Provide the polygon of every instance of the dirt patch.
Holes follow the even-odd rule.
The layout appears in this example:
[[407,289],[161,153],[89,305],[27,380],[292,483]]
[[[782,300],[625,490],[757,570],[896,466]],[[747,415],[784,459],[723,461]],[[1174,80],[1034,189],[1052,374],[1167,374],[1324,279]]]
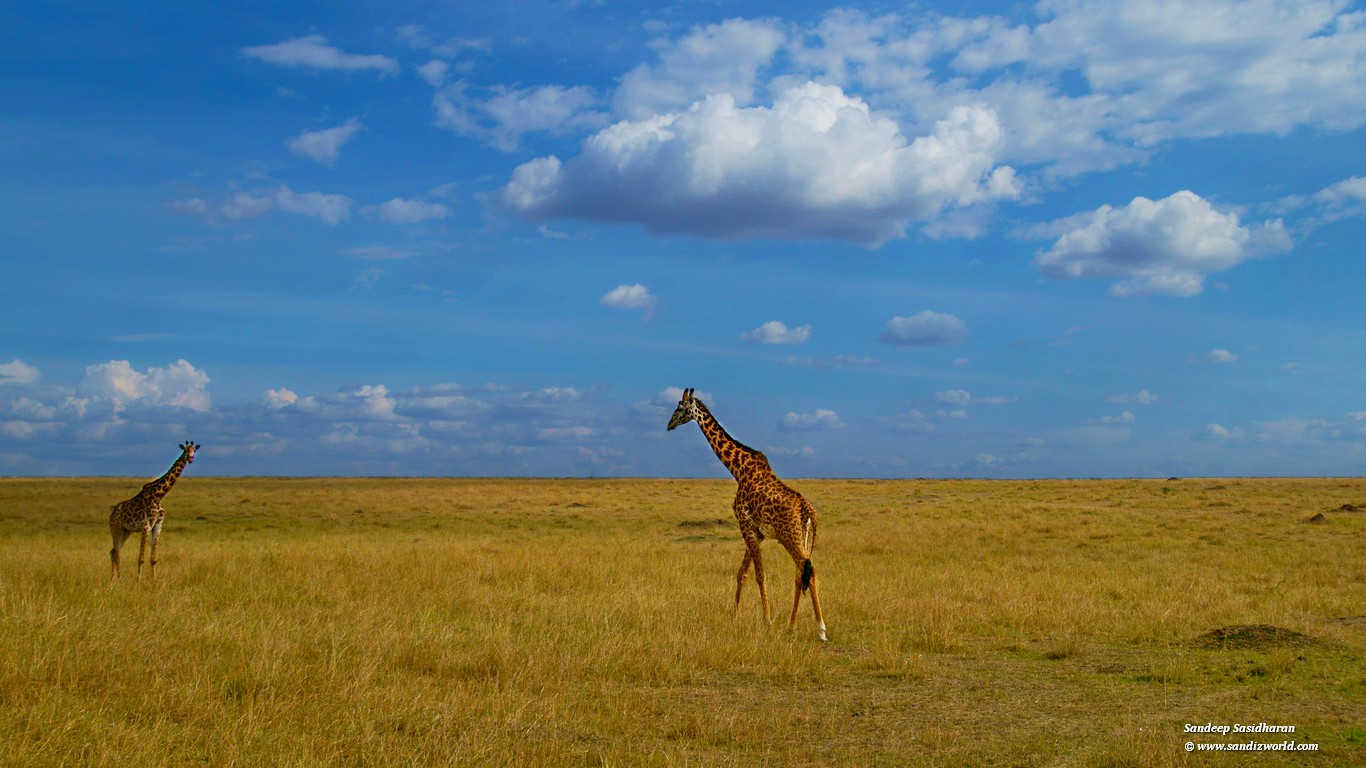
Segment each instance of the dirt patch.
[[1323,513],[1318,513],[1307,519],[1303,522],[1317,524],[1326,522],[1326,518],[1327,519]]
[[1338,511],[1351,512],[1357,512],[1361,509],[1356,505],[1350,503],[1346,503],[1338,507]]
[[1201,647],[1219,649],[1263,649],[1275,647],[1297,647],[1319,644],[1318,640],[1308,635],[1289,629],[1263,624],[1255,625],[1237,625],[1216,629],[1205,633],[1196,638],[1196,643]]

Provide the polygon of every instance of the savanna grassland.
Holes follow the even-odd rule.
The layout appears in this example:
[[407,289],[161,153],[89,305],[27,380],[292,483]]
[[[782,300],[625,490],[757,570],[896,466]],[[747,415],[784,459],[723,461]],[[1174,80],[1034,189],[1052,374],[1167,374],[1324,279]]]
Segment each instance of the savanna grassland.
[[[1047,766],[1366,765],[1366,510],[1363,479],[1220,479],[1077,481],[791,481],[821,513],[815,556],[831,643],[816,643],[809,602],[787,632],[794,566],[772,542],[764,547],[776,625],[763,624],[752,580],[738,618],[730,607],[742,548],[730,510],[733,482],[700,480],[209,479],[190,476],[169,495],[156,578],[136,579],[137,536],[124,549],[122,579],[109,584],[108,507],[139,489],[137,479],[0,480],[0,761],[5,765],[808,765]],[[1185,742],[1318,743],[1317,753],[1187,753]],[[1209,723],[1294,725],[1294,735],[1190,735],[1184,726]]]

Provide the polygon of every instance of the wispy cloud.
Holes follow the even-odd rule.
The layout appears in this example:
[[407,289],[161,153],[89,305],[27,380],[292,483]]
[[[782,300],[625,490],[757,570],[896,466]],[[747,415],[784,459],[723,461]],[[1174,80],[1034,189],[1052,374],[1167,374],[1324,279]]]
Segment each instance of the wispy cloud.
[[395,37],[404,44],[414,49],[429,51],[438,56],[449,59],[466,52],[488,54],[493,51],[492,41],[488,37],[472,38],[458,36],[439,39],[423,26],[415,23],[399,27],[396,31]]
[[334,225],[350,217],[352,200],[345,195],[316,192],[297,193],[282,185],[274,194],[274,202],[281,211],[316,218],[326,223]]
[[1105,398],[1107,402],[1118,404],[1125,404],[1134,403],[1140,405],[1150,405],[1158,402],[1158,396],[1145,389],[1142,389],[1135,393],[1122,393],[1110,395]]
[[341,147],[355,137],[363,128],[358,119],[353,118],[338,126],[317,131],[305,131],[285,142],[291,151],[328,167],[335,165]]
[[315,192],[298,193],[283,184],[277,188],[238,193],[220,204],[212,204],[198,197],[174,201],[168,204],[168,208],[176,212],[205,217],[211,220],[239,220],[255,218],[276,210],[317,219],[333,226],[350,218],[353,200],[346,195]]
[[962,342],[968,335],[967,324],[954,315],[926,310],[909,317],[896,316],[889,320],[878,338],[881,342],[897,346],[912,347],[956,344]]
[[241,50],[245,56],[281,66],[297,68],[353,72],[372,71],[384,76],[398,74],[399,66],[396,60],[384,55],[362,55],[347,53],[328,44],[327,38],[319,34],[290,39],[274,44],[246,47]]
[[780,361],[780,365],[795,366],[803,366],[818,369],[833,369],[837,368],[873,366],[877,364],[876,358],[854,355],[839,355],[806,357],[791,355]]
[[1131,411],[1126,410],[1116,414],[1087,420],[1089,424],[1107,425],[1107,426],[1131,424],[1137,421],[1136,415]]
[[[510,152],[517,150],[527,134],[542,133],[555,136],[579,133],[599,128],[608,122],[607,114],[597,109],[599,98],[593,89],[585,86],[568,87],[555,85],[520,88],[493,87],[483,94],[464,80],[438,89],[432,103],[436,115],[435,124],[461,135],[475,138],[501,151]],[[430,83],[440,83],[435,70],[429,68],[424,75]]]
[[1218,423],[1210,423],[1205,428],[1203,433],[1205,437],[1216,440],[1225,441],[1241,440],[1244,436],[1244,430],[1240,427],[1226,427]]
[[1278,213],[1298,213],[1304,217],[1299,223],[1298,230],[1306,233],[1330,223],[1357,218],[1366,218],[1366,177],[1354,176],[1328,186],[1311,195],[1295,195],[1284,197],[1269,205],[1269,209]]
[[967,405],[973,401],[972,395],[968,391],[959,389],[936,392],[933,399],[940,404],[963,407]]
[[361,208],[361,214],[368,217],[376,218],[393,224],[413,224],[433,220],[445,219],[451,215],[451,211],[446,205],[439,203],[430,203],[414,199],[394,198],[386,202]]
[[839,419],[838,415],[834,410],[826,409],[817,409],[813,412],[807,413],[788,412],[778,424],[779,431],[809,431],[841,429],[846,425]]

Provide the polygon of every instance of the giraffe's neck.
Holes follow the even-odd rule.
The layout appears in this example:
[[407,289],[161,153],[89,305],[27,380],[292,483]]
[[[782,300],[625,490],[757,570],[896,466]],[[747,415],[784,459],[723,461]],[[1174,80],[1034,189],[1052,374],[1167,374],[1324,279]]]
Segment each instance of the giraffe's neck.
[[700,401],[696,401],[696,414],[694,419],[719,459],[735,478],[739,481],[745,468],[752,464],[755,457],[762,457],[762,454],[740,443],[731,437]]
[[143,488],[142,493],[157,501],[163,498],[171,489],[183,471],[187,463],[187,454],[184,451],[163,476],[146,484]]

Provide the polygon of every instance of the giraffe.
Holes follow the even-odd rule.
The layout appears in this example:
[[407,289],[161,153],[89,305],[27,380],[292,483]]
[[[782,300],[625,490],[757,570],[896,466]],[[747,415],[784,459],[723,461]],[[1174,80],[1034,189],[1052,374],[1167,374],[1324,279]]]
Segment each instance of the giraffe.
[[793,606],[788,629],[794,627],[803,592],[809,588],[819,641],[828,641],[819,599],[816,575],[810,558],[815,540],[817,518],[815,508],[800,494],[783,483],[772,470],[764,454],[740,443],[729,436],[690,387],[685,390],[666,428],[671,430],[690,421],[696,422],[717,456],[738,482],[733,507],[746,548],[737,576],[734,611],[738,614],[742,590],[749,570],[753,566],[766,620],[771,624],[772,616],[759,544],[767,537],[776,538],[792,558],[797,569]]
[[111,581],[119,575],[120,550],[133,531],[140,531],[142,535],[138,563],[138,579],[146,555],[149,533],[151,538],[150,572],[154,578],[157,559],[157,547],[165,513],[160,502],[171,489],[187,465],[193,462],[196,449],[200,448],[190,440],[179,446],[182,452],[165,474],[145,484],[136,496],[112,506],[109,523],[113,546],[110,551],[111,563]]

